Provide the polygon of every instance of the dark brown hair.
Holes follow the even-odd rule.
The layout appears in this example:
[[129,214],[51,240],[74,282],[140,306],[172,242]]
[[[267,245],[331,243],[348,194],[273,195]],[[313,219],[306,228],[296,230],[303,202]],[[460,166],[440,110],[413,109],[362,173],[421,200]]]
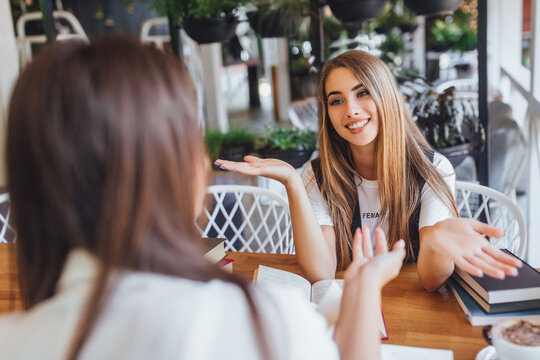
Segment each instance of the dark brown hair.
[[20,287],[25,308],[30,308],[53,295],[68,253],[75,248],[84,248],[97,257],[101,265],[98,277],[69,354],[70,360],[77,357],[91,332],[114,284],[109,281],[112,269],[128,269],[169,275],[200,281],[218,279],[238,285],[245,294],[258,332],[262,354],[269,354],[255,303],[248,283],[215,267],[203,258],[203,252],[194,240],[201,236],[195,227],[196,206],[201,194],[201,184],[193,180],[205,178],[209,166],[196,113],[196,100],[187,72],[177,59],[153,48],[140,45],[136,40],[122,37],[99,39],[92,43],[62,43],[48,48],[25,69],[16,83],[9,107],[7,149],[8,184],[15,226],[17,230],[17,252]]

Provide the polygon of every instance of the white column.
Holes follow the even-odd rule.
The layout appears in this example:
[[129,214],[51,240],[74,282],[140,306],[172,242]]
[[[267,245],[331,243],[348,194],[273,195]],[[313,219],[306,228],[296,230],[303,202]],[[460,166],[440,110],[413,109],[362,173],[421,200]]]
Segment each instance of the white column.
[[18,75],[19,69],[19,63],[10,5],[10,0],[0,0],[0,91],[0,185],[6,185],[4,169],[5,169],[4,158],[4,149],[6,130],[6,115],[7,107],[12,90],[13,85]]
[[287,108],[291,100],[289,69],[288,43],[287,38],[265,38],[262,40],[263,48],[263,52],[265,68],[265,73],[270,80],[272,80],[271,71],[271,67],[276,67],[277,79],[272,85],[276,87],[273,92],[275,95],[274,103],[277,108],[275,112],[278,118],[277,120],[288,120]]
[[426,52],[425,35],[425,16],[418,16],[417,18],[418,26],[416,30],[413,34],[411,44],[412,42],[412,51],[413,67],[417,68],[420,74],[426,75],[425,50]]
[[221,73],[223,65],[222,61],[221,44],[219,43],[208,44],[200,45],[201,57],[203,65],[204,73],[205,115],[207,128],[217,128],[223,132],[227,132],[229,127],[226,103],[222,93],[221,82]]
[[278,114],[279,120],[288,120],[288,113],[287,109],[291,101],[289,67],[288,42],[287,38],[277,38],[277,66],[278,80],[277,85],[278,89],[277,94]]

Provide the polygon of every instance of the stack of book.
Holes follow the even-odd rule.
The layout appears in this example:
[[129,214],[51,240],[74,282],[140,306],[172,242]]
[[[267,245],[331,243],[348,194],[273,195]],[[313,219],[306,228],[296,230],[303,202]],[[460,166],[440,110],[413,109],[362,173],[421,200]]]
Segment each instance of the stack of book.
[[[519,273],[516,277],[508,276],[502,280],[489,277],[475,277],[458,268],[449,280],[449,284],[456,298],[472,325],[490,325],[501,320],[511,318],[520,318],[532,320],[540,320],[540,273],[523,261],[523,267],[519,269]],[[508,251],[504,250],[508,254],[515,256]]]
[[201,238],[200,243],[206,252],[205,254],[205,258],[221,267],[225,270],[231,271],[232,273],[233,267],[233,260],[225,258],[227,255],[225,251],[225,247],[224,243],[226,239],[220,238]]

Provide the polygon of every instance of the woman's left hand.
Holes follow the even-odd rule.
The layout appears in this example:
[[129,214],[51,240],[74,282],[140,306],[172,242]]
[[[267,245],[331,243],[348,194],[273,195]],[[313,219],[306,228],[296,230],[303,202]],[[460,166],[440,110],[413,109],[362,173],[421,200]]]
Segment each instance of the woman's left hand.
[[502,230],[472,219],[458,218],[452,218],[440,222],[429,228],[429,233],[424,238],[422,246],[427,246],[436,252],[447,257],[453,261],[455,265],[474,276],[483,276],[484,273],[495,278],[503,278],[507,275],[513,276],[517,275],[518,271],[516,267],[522,267],[521,261],[507,254],[490,244],[486,236],[495,237],[500,237],[505,234]]

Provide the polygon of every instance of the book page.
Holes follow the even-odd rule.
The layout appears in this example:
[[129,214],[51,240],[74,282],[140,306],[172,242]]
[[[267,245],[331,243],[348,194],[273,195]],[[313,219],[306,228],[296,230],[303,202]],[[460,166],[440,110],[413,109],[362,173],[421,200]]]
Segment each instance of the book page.
[[[333,326],[337,321],[339,315],[340,305],[343,291],[337,280],[323,280],[314,284],[312,288],[312,299],[314,303],[318,304],[317,311],[325,317],[329,326]],[[341,281],[341,282],[343,286],[343,281]]]
[[[323,315],[327,321],[329,327],[334,326],[338,319],[342,296],[343,292],[344,280],[341,279],[337,280],[322,280],[312,285],[312,301],[317,304],[317,311]],[[381,310],[380,315],[379,328],[381,339],[387,339],[388,336],[386,327]]]
[[276,285],[291,287],[298,289],[300,291],[307,301],[310,301],[311,285],[309,281],[298,275],[290,272],[265,266],[260,265],[256,273],[256,279],[257,283],[275,284]]
[[[337,285],[339,289],[343,289],[344,284],[344,280],[340,279],[330,279],[328,280],[323,280],[319,281],[312,285],[311,294],[311,301],[315,303],[315,304],[319,304],[333,283]],[[341,296],[342,291],[338,294]],[[333,290],[338,290],[337,288]]]
[[446,350],[426,348],[405,346],[398,345],[382,344],[381,347],[381,360],[402,360],[406,359],[417,360],[453,360],[453,354],[452,350]]

